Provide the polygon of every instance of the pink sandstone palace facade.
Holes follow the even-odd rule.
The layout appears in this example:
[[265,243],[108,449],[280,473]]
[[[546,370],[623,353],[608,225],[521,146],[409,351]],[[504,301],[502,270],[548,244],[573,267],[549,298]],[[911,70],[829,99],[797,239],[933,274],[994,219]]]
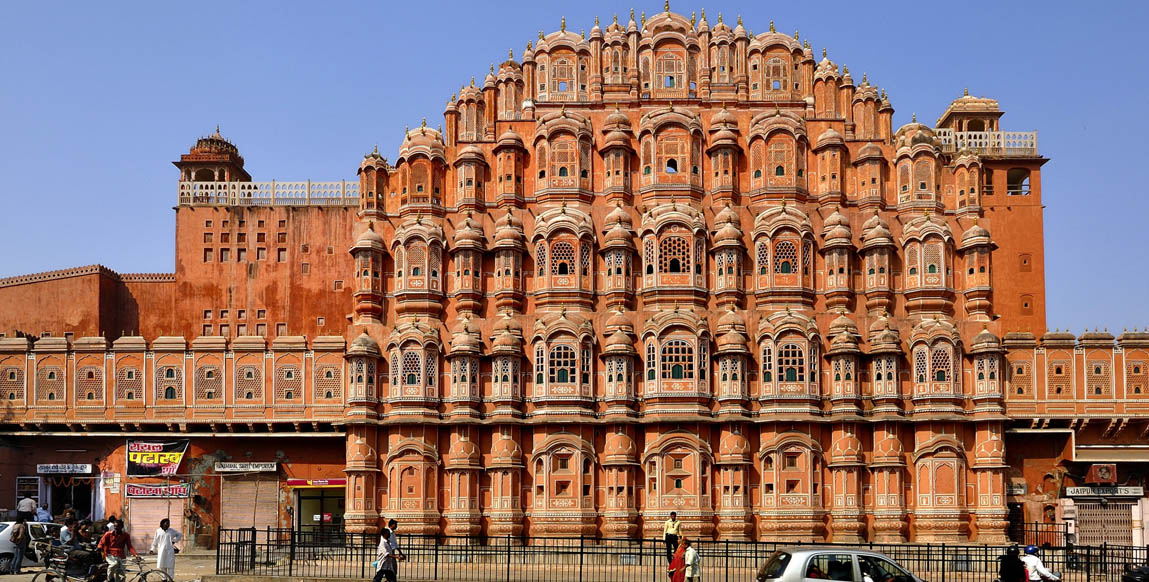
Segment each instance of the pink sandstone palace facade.
[[[382,517],[400,519],[405,531],[462,535],[658,537],[667,514],[676,510],[690,535],[721,539],[1005,541],[1011,522],[1075,522],[1083,543],[1101,526],[1137,535],[1149,428],[1149,333],[1055,333],[1046,329],[1041,170],[1035,132],[1003,132],[996,100],[965,95],[952,102],[933,127],[916,122],[892,128],[893,108],[886,92],[789,34],[667,12],[577,32],[563,29],[539,37],[449,98],[440,130],[425,122],[405,132],[393,162],[374,151],[361,160],[356,181],[254,182],[236,146],[215,131],[179,158],[175,273],[127,275],[96,266],[0,279],[0,482],[4,509],[28,491],[139,521],[165,511],[205,544],[217,527],[324,526],[375,532]],[[189,439],[187,458],[166,477],[131,476],[124,465],[127,442]]]

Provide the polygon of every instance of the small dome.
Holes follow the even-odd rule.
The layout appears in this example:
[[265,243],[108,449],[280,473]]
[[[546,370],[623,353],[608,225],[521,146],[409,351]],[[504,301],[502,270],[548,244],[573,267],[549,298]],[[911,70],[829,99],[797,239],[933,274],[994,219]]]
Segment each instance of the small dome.
[[360,356],[379,357],[381,353],[378,343],[364,331],[350,343],[347,353],[348,356]]
[[718,461],[722,463],[735,464],[745,464],[751,462],[751,450],[749,442],[742,434],[731,433],[724,436],[720,442],[718,457]]
[[988,330],[988,327],[983,327],[983,330],[975,336],[969,346],[968,353],[973,354],[985,352],[989,352],[1000,351],[1002,346],[1001,340],[994,334]]
[[748,340],[745,334],[735,329],[732,329],[719,335],[716,340],[716,343],[719,353],[738,352],[744,352],[747,348],[748,344]]
[[351,250],[366,249],[375,250],[381,252],[385,251],[385,245],[384,241],[380,235],[373,230],[373,223],[369,223],[367,228],[364,232],[360,234]]
[[525,237],[520,224],[510,211],[508,212],[505,219],[499,221],[496,227],[494,240],[496,247],[508,246],[512,247],[521,248],[524,246]]
[[826,247],[844,246],[852,245],[852,233],[849,225],[849,221],[840,211],[840,209],[836,209],[831,215],[826,218],[823,230],[823,236],[826,242]]
[[614,312],[606,322],[606,327],[612,329],[624,329],[631,330],[633,329],[633,325],[629,317],[627,316],[625,311],[620,308]]
[[459,150],[455,158],[455,164],[466,163],[466,162],[481,163],[485,164],[486,162],[482,148],[474,144],[468,144]]
[[740,217],[737,211],[732,208],[728,203],[723,208],[715,217],[715,224],[718,225],[731,222],[740,227],[741,223]]
[[497,467],[521,466],[522,450],[518,443],[508,435],[505,435],[495,441],[492,450],[492,461],[491,465]]
[[831,462],[844,462],[859,463],[863,461],[862,445],[860,440],[852,433],[848,433],[844,435],[834,439],[834,443],[831,448],[830,455]]
[[713,134],[711,140],[711,147],[722,145],[737,145],[738,138],[736,133],[729,129],[723,128]]
[[631,126],[631,122],[628,116],[617,107],[605,118],[605,126],[612,128],[625,128],[629,130]]
[[468,215],[456,229],[454,235],[453,243],[456,248],[475,248],[482,249],[485,245],[485,240],[481,227]]
[[607,436],[606,440],[604,453],[605,457],[605,464],[628,464],[637,463],[637,449],[633,440],[625,434],[620,432],[616,432]]
[[744,322],[742,315],[737,311],[733,304],[718,320],[717,325],[721,330],[722,328],[742,326]]
[[873,143],[869,143],[861,147],[855,160],[855,161],[859,161],[871,159],[880,159],[884,157],[880,146]]
[[992,244],[989,231],[975,222],[972,226],[963,233],[959,250],[963,250],[969,248],[979,246],[987,246]]
[[737,128],[737,119],[735,115],[728,111],[724,105],[723,108],[711,118],[712,131],[715,126],[722,126],[724,129]]
[[450,342],[451,346],[450,353],[454,354],[467,353],[479,353],[481,350],[481,345],[477,331],[470,323],[468,318],[464,318],[454,331]]
[[492,350],[496,353],[521,353],[522,342],[518,334],[514,333],[509,326],[496,330],[492,346]]
[[621,204],[616,204],[615,208],[608,213],[605,219],[605,224],[609,226],[618,223],[623,223],[628,227],[632,227],[632,219],[629,213]]
[[716,245],[723,243],[738,243],[742,242],[743,234],[741,230],[732,222],[725,222],[715,234],[714,241]]
[[190,148],[189,154],[228,155],[238,157],[242,165],[242,157],[239,157],[238,148],[228,140],[222,137],[218,125],[214,133],[207,137],[202,137],[198,139],[195,145]]
[[633,233],[621,224],[616,223],[608,230],[604,242],[605,247],[611,247],[624,246],[634,248],[633,237]]
[[827,128],[818,138],[815,150],[833,145],[838,146],[844,146],[844,140],[842,135],[832,128]]
[[604,349],[604,353],[616,355],[632,355],[636,353],[631,337],[623,330],[618,329],[607,338]]
[[505,148],[510,147],[524,149],[524,143],[522,137],[512,129],[509,129],[498,138],[496,146],[496,151]]
[[448,462],[450,467],[469,467],[478,468],[480,464],[481,455],[475,443],[463,437],[451,445],[448,454]]

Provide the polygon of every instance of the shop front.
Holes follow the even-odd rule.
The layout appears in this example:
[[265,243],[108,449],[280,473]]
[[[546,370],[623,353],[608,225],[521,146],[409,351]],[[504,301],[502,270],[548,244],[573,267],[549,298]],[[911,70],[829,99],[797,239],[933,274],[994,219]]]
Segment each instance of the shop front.
[[1144,488],[1139,486],[1083,486],[1065,488],[1065,497],[1062,501],[1062,516],[1069,525],[1069,529],[1077,544],[1099,546],[1103,544],[1123,546],[1139,545],[1143,544],[1144,534],[1141,516],[1145,505]]
[[286,481],[293,498],[292,514],[294,514],[293,525],[297,530],[318,532],[322,535],[327,533],[336,534],[342,530],[345,510],[346,478],[333,478],[331,479],[290,479]]
[[277,462],[216,462],[213,469],[221,481],[221,497],[220,520],[221,527],[225,529],[254,528],[258,529],[275,528],[279,524],[280,488]]

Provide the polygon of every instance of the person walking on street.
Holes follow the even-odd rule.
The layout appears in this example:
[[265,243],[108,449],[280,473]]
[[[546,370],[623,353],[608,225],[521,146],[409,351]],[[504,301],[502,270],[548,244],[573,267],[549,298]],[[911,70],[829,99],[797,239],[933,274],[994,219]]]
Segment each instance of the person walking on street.
[[668,566],[667,572],[670,582],[685,582],[686,574],[686,565],[685,556],[687,545],[687,541],[684,537],[680,542]]
[[681,533],[681,522],[677,520],[677,512],[670,512],[669,519],[664,522],[664,540],[666,547],[666,555],[668,563],[671,562],[679,544],[679,540]]
[[48,509],[47,504],[44,504],[37,508],[35,515],[35,521],[43,523],[51,523],[53,520],[51,513]]
[[21,574],[21,569],[23,558],[27,552],[30,539],[30,534],[26,524],[26,520],[22,515],[18,515],[14,524],[9,530],[9,541],[14,545],[14,554],[12,559],[11,572],[18,575]]
[[1032,582],[1046,580],[1055,582],[1060,580],[1058,576],[1045,567],[1039,555],[1039,548],[1034,545],[1028,545],[1025,549],[1025,555],[1021,559],[1025,566],[1028,574],[1028,580]]
[[26,495],[17,503],[17,517],[20,517],[27,521],[34,519],[37,506],[36,500]]
[[390,539],[394,537],[391,529],[385,528],[380,533],[380,540],[377,551],[377,557],[376,564],[377,570],[372,582],[396,582],[397,578],[397,559]]
[[688,539],[684,539],[683,543],[686,548],[684,555],[685,569],[685,576],[686,582],[699,582],[701,573],[700,568],[700,556],[697,550]]
[[387,525],[384,529],[390,532],[389,542],[392,550],[398,560],[406,560],[406,557],[399,545],[397,532],[398,522],[394,519],[389,519]]
[[183,540],[182,533],[171,528],[169,519],[165,518],[160,521],[159,527],[155,533],[150,551],[157,556],[157,568],[167,573],[169,577],[174,579],[175,573],[175,555],[178,551],[175,545]]
[[130,536],[123,526],[122,522],[114,518],[109,518],[107,525],[107,532],[103,534],[98,543],[97,548],[103,555],[108,565],[108,581],[113,582],[121,582],[125,579],[124,562],[128,552],[133,556],[139,556],[131,543]]

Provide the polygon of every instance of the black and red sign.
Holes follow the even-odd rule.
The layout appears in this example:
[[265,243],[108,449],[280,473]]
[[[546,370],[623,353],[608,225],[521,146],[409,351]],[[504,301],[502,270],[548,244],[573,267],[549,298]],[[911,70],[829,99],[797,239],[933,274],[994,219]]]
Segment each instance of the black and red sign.
[[149,441],[131,440],[127,441],[127,476],[167,476],[176,475],[190,442],[188,438],[169,441]]

